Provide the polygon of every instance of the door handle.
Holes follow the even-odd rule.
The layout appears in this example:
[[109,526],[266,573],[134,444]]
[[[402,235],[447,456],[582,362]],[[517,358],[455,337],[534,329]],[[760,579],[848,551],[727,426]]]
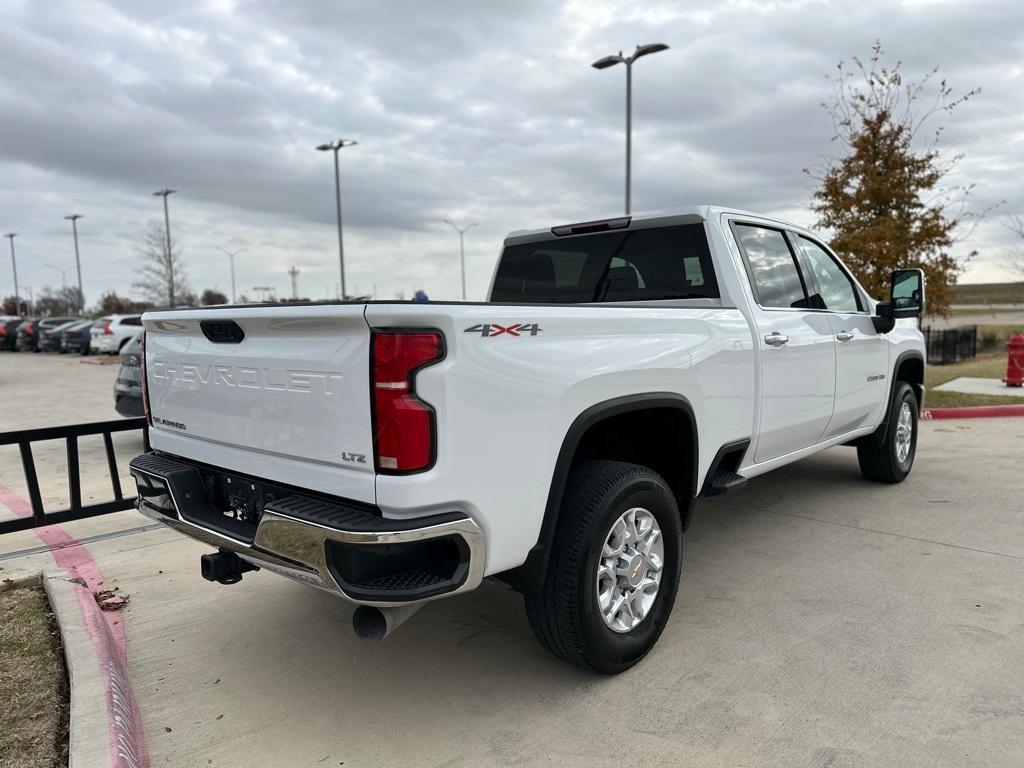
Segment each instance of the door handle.
[[786,344],[789,340],[788,336],[773,331],[772,333],[764,336],[764,342],[771,346],[780,347]]
[[836,339],[841,342],[846,342],[852,340],[854,337],[854,333],[844,330],[836,334]]

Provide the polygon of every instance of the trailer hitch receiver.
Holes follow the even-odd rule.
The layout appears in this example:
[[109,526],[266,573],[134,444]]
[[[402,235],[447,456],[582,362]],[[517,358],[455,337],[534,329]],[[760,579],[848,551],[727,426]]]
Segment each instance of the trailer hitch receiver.
[[258,567],[244,560],[229,550],[221,549],[217,552],[206,554],[201,557],[201,574],[204,579],[222,584],[234,584],[241,580],[244,572],[260,570]]

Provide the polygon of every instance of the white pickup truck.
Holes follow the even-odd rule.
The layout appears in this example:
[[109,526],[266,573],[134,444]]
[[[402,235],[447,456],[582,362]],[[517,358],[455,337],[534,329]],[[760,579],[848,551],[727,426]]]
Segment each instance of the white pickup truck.
[[492,577],[522,592],[530,625],[545,648],[568,661],[608,673],[628,669],[652,648],[671,615],[679,581],[683,539],[696,499],[738,488],[748,479],[841,443],[855,446],[866,478],[895,484],[912,470],[923,394],[924,344],[915,319],[925,303],[920,270],[894,271],[889,300],[872,300],[820,237],[791,224],[735,210],[699,206],[673,215],[609,219],[512,234],[505,241],[487,303],[364,302],[237,306],[146,313],[144,387],[153,450],[131,461],[143,513],[218,550],[201,558],[204,577],[227,584],[258,567],[319,587],[356,604],[352,622],[360,636],[380,639],[424,602],[466,592]]

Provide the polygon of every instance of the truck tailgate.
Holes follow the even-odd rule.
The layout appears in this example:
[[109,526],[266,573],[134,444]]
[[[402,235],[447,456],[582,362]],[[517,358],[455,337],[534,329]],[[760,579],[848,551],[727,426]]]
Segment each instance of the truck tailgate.
[[[145,315],[147,376],[152,419],[151,441],[154,448],[251,475],[368,502],[375,500],[369,381],[370,338],[362,304],[233,308],[152,313]],[[243,336],[239,342],[235,325]]]

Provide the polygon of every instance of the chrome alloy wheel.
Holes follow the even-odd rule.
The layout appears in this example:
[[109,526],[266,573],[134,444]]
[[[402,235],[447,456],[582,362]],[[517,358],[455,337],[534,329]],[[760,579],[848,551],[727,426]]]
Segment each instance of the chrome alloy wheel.
[[903,402],[900,409],[897,424],[895,438],[895,445],[898,462],[902,465],[906,462],[910,452],[912,442],[913,432],[912,411],[909,402]]
[[664,563],[664,545],[659,524],[651,512],[641,507],[633,507],[623,513],[611,527],[603,546],[596,573],[596,590],[598,606],[606,625],[615,632],[627,633],[641,623],[648,614],[658,594]]

